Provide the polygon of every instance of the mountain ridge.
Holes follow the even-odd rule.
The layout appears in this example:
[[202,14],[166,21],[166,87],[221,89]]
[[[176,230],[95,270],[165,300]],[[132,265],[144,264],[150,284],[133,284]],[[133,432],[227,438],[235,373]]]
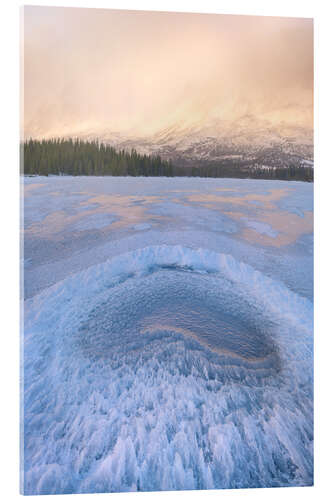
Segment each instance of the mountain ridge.
[[119,150],[123,149],[127,151],[134,149],[140,154],[153,155],[160,155],[162,159],[170,160],[177,165],[194,165],[208,163],[237,163],[241,165],[253,165],[273,167],[280,167],[294,165],[313,165],[313,131],[305,128],[281,123],[275,126],[264,120],[260,122],[256,121],[249,115],[244,115],[242,119],[232,122],[217,120],[204,124],[199,122],[188,125],[178,122],[164,128],[149,136],[138,136],[116,132],[109,130],[99,131],[95,129],[80,131],[76,134],[66,134],[65,138],[74,137],[87,141],[96,140],[109,144]]

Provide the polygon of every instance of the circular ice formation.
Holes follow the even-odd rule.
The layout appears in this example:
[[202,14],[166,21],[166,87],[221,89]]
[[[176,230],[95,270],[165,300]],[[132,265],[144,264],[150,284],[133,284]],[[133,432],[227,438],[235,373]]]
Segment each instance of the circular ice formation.
[[266,367],[266,374],[279,369],[279,359],[276,345],[269,331],[274,331],[274,326],[269,319],[261,316],[256,308],[244,298],[235,284],[219,275],[200,273],[179,267],[153,268],[142,276],[132,276],[118,286],[102,304],[95,308],[86,321],[81,324],[76,335],[74,350],[78,349],[92,360],[114,356],[117,352],[117,357],[128,356],[133,351],[143,353],[151,348],[151,344],[160,342],[164,348],[167,343],[171,344],[177,340],[182,340],[190,350],[202,350],[201,355],[223,366],[223,370],[216,371],[216,377],[225,379],[226,366],[233,365],[246,367],[250,369]]
[[26,302],[24,357],[25,494],[145,490],[261,487],[312,484],[312,304],[261,273],[227,255],[181,247],[160,246],[140,249],[88,269],[59,283]]

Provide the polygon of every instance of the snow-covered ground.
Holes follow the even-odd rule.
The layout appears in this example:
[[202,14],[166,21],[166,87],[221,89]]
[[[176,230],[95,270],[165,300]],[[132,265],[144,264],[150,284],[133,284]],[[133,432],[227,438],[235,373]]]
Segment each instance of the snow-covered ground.
[[306,183],[228,179],[169,178],[105,178],[36,177],[24,179],[24,251],[21,258],[24,271],[24,335],[22,339],[24,367],[24,418],[23,491],[28,494],[311,485],[313,481],[313,374],[312,370],[313,338],[313,185]]

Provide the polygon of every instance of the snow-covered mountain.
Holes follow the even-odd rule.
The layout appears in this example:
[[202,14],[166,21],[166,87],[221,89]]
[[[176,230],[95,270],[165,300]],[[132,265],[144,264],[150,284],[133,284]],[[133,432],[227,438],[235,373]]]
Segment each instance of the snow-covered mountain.
[[303,162],[313,162],[313,130],[282,124],[276,127],[265,121],[259,122],[253,120],[251,116],[245,115],[242,119],[234,122],[227,122],[220,120],[216,120],[208,124],[197,123],[190,126],[177,123],[161,130],[151,136],[123,135],[109,130],[99,131],[91,130],[78,133],[79,137],[86,140],[98,139],[102,142],[108,143],[119,149],[131,150],[135,149],[142,154],[158,154],[167,159],[171,159],[174,163],[183,164],[193,163],[239,161],[280,166],[295,162],[299,164]]

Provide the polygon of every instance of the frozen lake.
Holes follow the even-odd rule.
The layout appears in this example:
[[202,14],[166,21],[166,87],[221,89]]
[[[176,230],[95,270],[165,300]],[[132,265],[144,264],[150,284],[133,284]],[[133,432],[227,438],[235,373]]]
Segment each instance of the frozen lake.
[[297,182],[189,178],[33,177],[24,179],[23,256],[25,321],[24,346],[24,489],[27,494],[285,486],[313,484],[313,398],[312,394],[313,318],[313,184]]
[[233,255],[239,260],[248,263],[267,274],[284,282],[298,293],[312,299],[313,184],[294,182],[227,179],[168,178],[34,177],[24,179],[24,236],[25,298],[29,297],[73,273],[127,251],[131,251],[148,245],[179,244],[195,248],[201,247]]

